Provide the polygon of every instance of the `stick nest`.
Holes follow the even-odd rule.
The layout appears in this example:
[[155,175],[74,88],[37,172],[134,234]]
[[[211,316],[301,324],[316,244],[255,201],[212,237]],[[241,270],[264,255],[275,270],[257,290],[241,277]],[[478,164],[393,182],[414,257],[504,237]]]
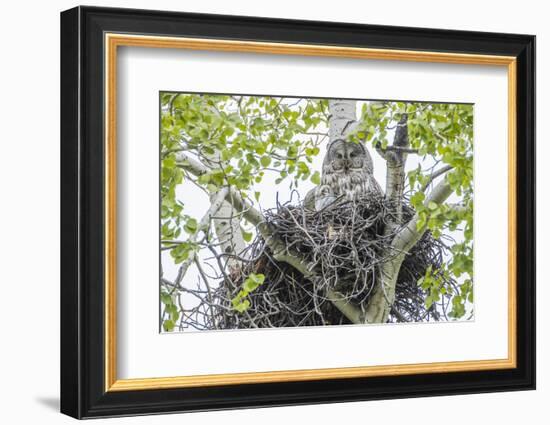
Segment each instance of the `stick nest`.
[[[336,290],[347,300],[364,310],[375,288],[380,285],[379,270],[381,265],[399,253],[389,250],[391,242],[399,228],[391,232],[385,231],[390,211],[383,197],[370,196],[351,202],[339,202],[320,211],[311,211],[300,205],[280,205],[276,208],[264,212],[266,222],[274,237],[282,241],[290,252],[298,253],[305,260],[314,277],[307,277],[284,261],[278,261],[266,240],[259,234],[243,255],[247,260],[242,267],[231,269],[225,280],[205,302],[205,328],[214,329],[285,327],[348,324],[352,323],[325,297],[328,288]],[[447,296],[429,308],[425,307],[426,292],[417,283],[431,265],[433,272],[438,273],[446,255],[447,247],[441,240],[434,238],[430,232],[425,232],[422,238],[405,257],[397,279],[395,300],[389,318],[389,322],[408,322],[440,320],[446,309]],[[243,281],[252,273],[265,275],[264,283],[248,295],[250,306],[245,312],[237,312],[232,306],[231,300],[239,293]],[[415,212],[409,204],[403,203],[403,222],[407,222]],[[453,286],[453,282],[444,280],[443,284]]]

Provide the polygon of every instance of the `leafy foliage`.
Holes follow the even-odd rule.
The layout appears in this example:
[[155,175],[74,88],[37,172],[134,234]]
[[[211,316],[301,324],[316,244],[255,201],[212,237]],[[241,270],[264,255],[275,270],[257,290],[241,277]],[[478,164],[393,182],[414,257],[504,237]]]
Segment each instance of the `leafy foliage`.
[[[161,239],[163,249],[168,250],[176,265],[183,263],[202,248],[197,236],[201,234],[211,241],[211,227],[201,228],[200,218],[186,214],[184,203],[177,196],[177,188],[185,181],[191,182],[209,195],[217,193],[221,188],[230,187],[239,192],[243,198],[259,202],[262,195],[256,187],[270,172],[277,175],[276,184],[286,184],[291,191],[307,180],[320,185],[321,174],[311,166],[327,137],[328,103],[326,99],[304,99],[250,96],[208,95],[162,92],[160,96],[161,182]],[[349,137],[354,142],[364,141],[377,149],[387,149],[391,142],[397,122],[406,112],[410,145],[429,167],[418,167],[407,172],[406,196],[418,215],[418,230],[426,229],[436,238],[456,235],[457,242],[450,241],[453,256],[437,271],[429,269],[418,284],[430,294],[425,301],[427,308],[440,300],[442,295],[453,293],[451,317],[462,318],[470,309],[468,305],[473,303],[473,105],[388,102],[361,102],[360,120]],[[442,204],[424,202],[434,183],[431,178],[442,166],[451,169],[444,176],[454,193],[450,201]],[[172,331],[183,318],[174,291],[162,288],[163,330]],[[250,304],[250,295],[263,281],[263,275],[252,273],[245,281],[239,293],[232,301],[234,310],[245,313]],[[177,159],[180,152],[204,164],[209,170],[198,177],[184,171]],[[253,230],[243,221],[241,225],[242,238],[248,243],[254,238]],[[460,284],[459,290],[447,286],[445,276],[453,276]]]
[[262,284],[264,283],[265,277],[263,274],[257,274],[251,273],[244,281],[242,285],[242,289],[238,293],[232,300],[232,305],[235,310],[241,313],[247,310],[250,306],[250,300],[248,299],[248,295],[258,288]]
[[[395,102],[372,102],[363,104],[360,123],[351,137],[355,141],[366,140],[376,148],[387,149],[393,130],[404,113],[408,114],[408,132],[411,146],[423,159],[422,164],[429,164],[428,168],[418,167],[408,172],[407,179],[409,200],[418,213],[417,230],[426,228],[437,238],[446,233],[461,231],[464,240],[451,246],[453,256],[445,267],[436,274],[429,270],[424,278],[418,284],[431,292],[426,301],[427,308],[440,299],[441,295],[453,289],[442,284],[444,275],[452,274],[456,278],[462,280],[461,289],[452,299],[451,317],[460,318],[466,313],[466,302],[473,303],[473,105],[462,104],[413,103]],[[459,203],[455,204],[446,203],[441,205],[434,202],[425,205],[426,191],[435,172],[444,167],[451,168],[444,177],[451,187]]]
[[165,291],[166,290],[161,290],[161,301],[164,306],[164,315],[167,317],[162,321],[163,331],[169,332],[173,330],[176,325],[176,323],[180,317],[180,313],[176,304],[175,295]]
[[[277,174],[276,184],[287,181],[290,189],[297,187],[298,182],[309,179],[317,185],[320,180],[319,172],[310,168],[313,158],[319,154],[321,144],[326,136],[318,131],[319,126],[326,128],[328,101],[324,99],[301,99],[254,96],[235,96],[174,93],[160,93],[161,104],[160,131],[161,148],[161,239],[177,265],[190,258],[192,252],[197,252],[200,246],[190,238],[179,240],[182,235],[192,236],[205,229],[199,229],[197,218],[185,214],[184,205],[176,196],[176,188],[186,180],[190,180],[209,194],[216,193],[220,188],[229,186],[238,190],[244,198],[259,201],[261,193],[254,189],[255,184],[261,183],[267,171]],[[185,172],[177,163],[177,153],[182,151],[208,166],[209,171],[197,178]],[[248,242],[252,239],[252,232],[242,228],[243,239]]]
[[[325,136],[316,131],[320,124],[326,125],[327,115],[327,101],[320,99],[291,99],[251,96],[235,96],[161,93],[161,198],[162,240],[175,240],[182,234],[182,230],[191,235],[198,231],[196,219],[183,214],[184,205],[176,197],[176,187],[186,179],[190,179],[209,193],[216,193],[221,187],[228,186],[236,188],[247,198],[259,199],[260,193],[254,190],[254,184],[260,183],[268,170],[278,174],[277,184],[289,179],[289,188],[297,187],[299,181],[309,179],[315,183],[320,181],[319,171],[311,170],[312,159],[320,152],[319,146]],[[209,172],[197,178],[185,173],[177,164],[176,155],[181,150],[209,166]],[[195,247],[185,243],[173,248],[171,252],[177,263],[184,261]]]

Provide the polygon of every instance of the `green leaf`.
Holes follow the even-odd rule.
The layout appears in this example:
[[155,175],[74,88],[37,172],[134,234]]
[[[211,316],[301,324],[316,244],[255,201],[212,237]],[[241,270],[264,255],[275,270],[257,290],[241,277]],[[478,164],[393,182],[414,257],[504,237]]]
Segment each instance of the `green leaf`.
[[173,302],[171,297],[169,294],[162,292],[161,295],[161,300],[164,304],[171,305]]
[[251,273],[244,282],[243,284],[243,288],[244,290],[247,294],[253,291],[264,282],[265,276],[262,274],[255,274]]
[[187,233],[192,234],[196,233],[198,227],[198,223],[196,219],[192,218],[189,218],[186,223],[184,227],[184,229]]
[[208,184],[210,181],[210,175],[206,173],[205,174],[201,174],[198,178],[198,182],[202,184]]
[[416,224],[416,227],[418,231],[419,231],[425,227],[427,222],[427,215],[424,213],[420,213],[422,214],[419,214],[418,220]]
[[243,301],[234,306],[234,309],[240,313],[242,313],[247,310],[250,306],[250,301],[248,300],[243,300]]
[[428,204],[428,208],[433,211],[434,211],[438,209],[438,204],[432,201],[431,200]]
[[262,156],[260,160],[261,165],[264,167],[268,167],[271,163],[271,158],[268,156]]
[[263,283],[265,279],[265,275],[261,274],[253,274],[253,273],[249,275],[249,278],[253,280],[255,282],[259,284],[261,284]]
[[166,168],[174,168],[176,165],[176,161],[174,157],[167,157],[169,158],[165,158],[162,162],[162,166]]
[[174,329],[175,325],[174,321],[170,320],[165,320],[163,323],[163,325],[164,331],[169,332],[170,332]]
[[412,205],[418,210],[421,205],[423,204],[425,197],[424,193],[422,192],[416,192],[410,199]]
[[434,299],[431,294],[426,297],[425,304],[426,308],[428,309],[433,305],[434,301]]
[[321,183],[321,179],[320,174],[318,171],[315,171],[314,174],[312,174],[310,179],[312,183],[318,185]]
[[253,235],[254,234],[243,229],[241,229],[241,231],[243,238],[246,242],[250,242],[252,239]]
[[259,285],[249,278],[247,278],[243,283],[243,288],[247,293],[254,291]]

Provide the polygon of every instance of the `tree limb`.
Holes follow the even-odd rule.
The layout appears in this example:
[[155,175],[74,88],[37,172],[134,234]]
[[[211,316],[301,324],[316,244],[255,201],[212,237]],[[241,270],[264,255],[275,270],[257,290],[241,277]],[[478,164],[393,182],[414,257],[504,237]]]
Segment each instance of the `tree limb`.
[[386,182],[386,190],[385,192],[389,207],[389,222],[387,226],[387,233],[391,232],[398,226],[402,224],[402,201],[404,189],[405,175],[405,166],[407,155],[406,151],[409,147],[408,128],[408,114],[403,114],[398,123],[394,138],[393,145],[388,147],[383,153],[383,157],[385,158],[387,163]]
[[[407,252],[418,242],[428,227],[426,225],[418,231],[417,226],[419,216],[417,212],[404,228],[399,231],[392,242],[392,247],[397,250]],[[430,202],[434,202],[441,205],[452,193],[452,189],[447,181],[443,180],[436,186],[425,200],[424,205],[427,207]]]
[[[286,245],[278,239],[273,237],[273,233],[265,221],[261,213],[243,199],[238,192],[231,188],[227,188],[227,193],[224,198],[228,202],[251,223],[256,226],[258,230],[270,248],[276,260],[285,262],[291,265],[299,271],[306,277],[312,276],[311,265],[306,262],[299,254],[289,251]],[[199,176],[208,172],[208,168],[197,161],[180,152],[177,157],[177,161],[178,165],[193,174]]]
[[[419,215],[415,215],[406,226],[402,228],[392,241],[392,251],[389,255],[390,259],[381,266],[381,284],[373,293],[365,312],[361,308],[346,300],[344,296],[330,289],[327,292],[327,298],[353,323],[384,323],[387,319],[395,297],[395,286],[399,270],[405,255],[418,241],[427,229],[416,230],[416,225]],[[261,213],[246,202],[236,190],[229,188],[225,198],[230,204],[250,222],[255,225],[272,252],[275,259],[289,264],[309,279],[314,278],[313,265],[307,262],[300,254],[288,250],[286,244],[273,237],[273,232],[265,222]],[[393,144],[397,149],[387,151],[388,171],[388,180],[386,195],[400,205],[404,188],[404,168],[407,151],[408,141],[406,122],[406,114],[400,121]],[[179,166],[192,174],[199,176],[209,172],[208,167],[180,152],[175,155]],[[444,180],[432,192],[425,201],[426,205],[431,201],[439,203],[443,202],[452,192],[449,185]],[[447,171],[439,170],[432,175],[431,181]],[[396,224],[401,222],[398,214],[394,218]]]
[[453,166],[449,165],[446,165],[441,168],[433,172],[430,176],[429,180],[422,186],[421,191],[424,192],[435,179],[453,169]]
[[379,151],[384,159],[387,159],[386,152],[398,152],[403,153],[418,154],[419,150],[417,149],[411,148],[392,145],[385,147],[387,148],[382,148],[382,147],[379,141],[375,144],[375,148]]
[[[226,201],[230,203],[237,212],[241,214],[248,221],[254,225],[257,225],[263,221],[263,217],[261,213],[243,199],[238,192],[231,188],[229,188],[225,198]],[[209,169],[204,165],[198,161],[181,152],[176,154],[176,159],[177,165],[194,175],[198,177],[209,172]]]
[[451,210],[455,212],[456,213],[465,213],[469,211],[468,207],[466,205],[460,204],[453,204],[455,205],[450,205]]
[[[314,277],[313,269],[315,265],[309,263],[298,253],[292,251],[281,241],[273,236],[273,233],[259,211],[247,204],[237,192],[229,188],[225,199],[232,204],[234,208],[240,212],[243,212],[243,216],[256,227],[266,242],[272,253],[274,259],[291,265],[305,277],[310,279]],[[353,323],[357,324],[362,323],[360,309],[346,301],[344,297],[329,289],[327,293],[327,298]],[[207,168],[199,162],[180,152],[177,155],[177,164],[194,175],[199,176],[208,172]]]
[[[226,197],[228,192],[228,188],[222,188],[216,195],[213,199],[209,208],[202,218],[199,223],[197,232],[192,235],[189,239],[191,242],[195,242],[197,238],[200,231],[204,231],[204,229],[209,227],[210,219],[216,214],[220,208]],[[186,261],[184,261],[180,267],[177,277],[176,284],[180,284],[191,264],[195,261],[196,257],[196,251],[194,250],[190,252],[189,256]]]
[[[392,257],[383,264],[380,271],[381,281],[380,285],[376,288],[368,304],[365,319],[366,323],[385,323],[387,320],[395,299],[395,289],[400,268],[405,256],[421,238],[427,229],[427,225],[417,230],[417,224],[419,220],[418,212],[396,235],[392,241],[391,246],[391,251],[387,255]],[[441,205],[452,193],[452,188],[444,179],[436,186],[425,200],[424,204],[426,208],[431,201]]]
[[340,293],[329,288],[327,291],[327,299],[332,302],[332,304],[354,324],[360,324],[364,322],[364,318],[362,312],[360,308],[352,304]]

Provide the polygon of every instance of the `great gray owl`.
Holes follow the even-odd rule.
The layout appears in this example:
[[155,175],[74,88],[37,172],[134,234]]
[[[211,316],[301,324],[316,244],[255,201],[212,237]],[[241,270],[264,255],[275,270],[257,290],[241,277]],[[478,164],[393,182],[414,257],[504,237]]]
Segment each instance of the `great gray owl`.
[[323,161],[322,177],[320,185],[309,192],[306,196],[304,203],[306,208],[318,211],[328,206],[336,200],[354,201],[359,197],[371,194],[379,196],[383,193],[373,174],[373,164],[369,153],[361,143],[348,142],[342,139],[338,139],[331,142]]

